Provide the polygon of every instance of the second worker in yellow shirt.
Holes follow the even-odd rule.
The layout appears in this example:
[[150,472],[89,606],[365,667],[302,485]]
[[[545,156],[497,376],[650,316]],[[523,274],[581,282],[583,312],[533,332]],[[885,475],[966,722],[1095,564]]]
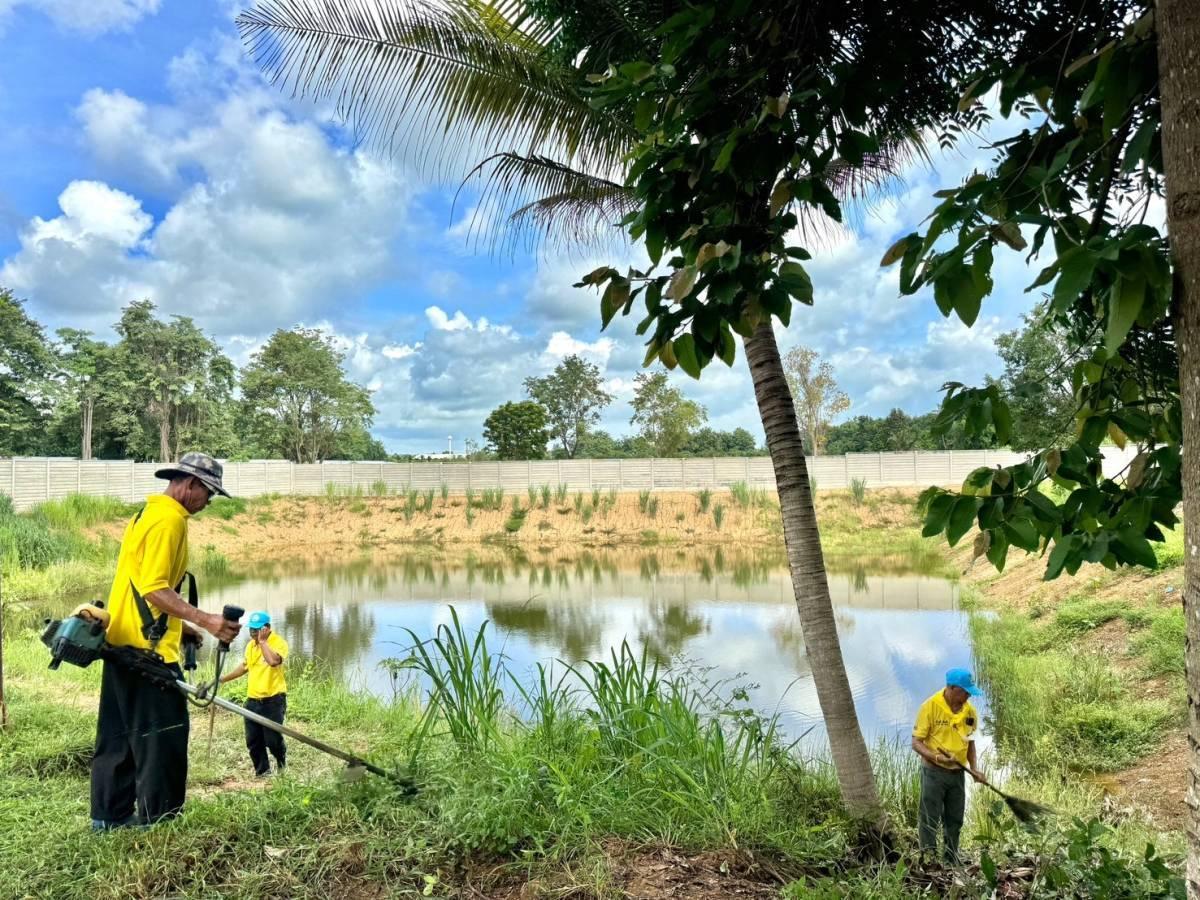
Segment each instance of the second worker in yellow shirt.
[[[286,713],[286,683],[282,666],[289,650],[286,640],[272,631],[270,615],[263,611],[251,613],[248,623],[250,639],[246,646],[244,660],[237,668],[221,679],[224,684],[249,673],[246,709],[282,724]],[[275,760],[277,773],[286,767],[286,748],[283,735],[247,719],[245,723],[246,744],[257,776],[266,777],[271,774],[268,751]]]

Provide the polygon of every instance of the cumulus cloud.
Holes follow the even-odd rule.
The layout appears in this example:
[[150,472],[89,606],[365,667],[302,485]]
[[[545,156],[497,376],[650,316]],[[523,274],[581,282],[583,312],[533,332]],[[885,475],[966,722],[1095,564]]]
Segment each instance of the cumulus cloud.
[[146,16],[156,14],[161,4],[161,0],[0,0],[0,29],[4,26],[7,15],[21,7],[44,14],[62,28],[92,37],[111,31],[125,31]]
[[322,312],[341,295],[357,295],[395,269],[391,246],[402,228],[413,191],[402,172],[363,153],[333,146],[315,122],[294,120],[275,106],[273,96],[258,92],[230,95],[202,116],[182,119],[177,109],[152,107],[119,92],[89,91],[78,108],[85,136],[98,159],[136,168],[152,179],[151,189],[176,190],[164,216],[154,221],[135,197],[101,182],[73,182],[61,193],[59,217],[31,220],[20,235],[20,250],[0,268],[0,279],[17,290],[30,293],[50,321],[88,312],[84,324],[103,330],[124,303],[145,297],[155,301],[164,312],[189,314],[220,336],[284,326]]

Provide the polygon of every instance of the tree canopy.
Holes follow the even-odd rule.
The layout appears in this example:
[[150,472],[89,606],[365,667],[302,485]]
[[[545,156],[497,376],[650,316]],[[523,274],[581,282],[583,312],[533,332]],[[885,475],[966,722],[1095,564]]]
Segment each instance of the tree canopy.
[[558,441],[567,458],[574,458],[579,441],[590,427],[599,420],[601,410],[611,402],[612,398],[603,388],[599,367],[574,354],[563,359],[548,376],[525,378],[524,385],[530,397],[545,409],[552,437]]
[[545,409],[538,403],[533,401],[505,402],[494,410],[484,422],[484,438],[490,448],[500,460],[534,460],[544,458],[549,435]]
[[335,347],[331,338],[318,330],[299,329],[290,331],[277,330],[242,371],[242,401],[246,415],[259,446],[271,454],[297,462],[310,463],[333,458],[342,440],[367,430],[375,411],[368,390],[349,381],[342,368],[344,354]]

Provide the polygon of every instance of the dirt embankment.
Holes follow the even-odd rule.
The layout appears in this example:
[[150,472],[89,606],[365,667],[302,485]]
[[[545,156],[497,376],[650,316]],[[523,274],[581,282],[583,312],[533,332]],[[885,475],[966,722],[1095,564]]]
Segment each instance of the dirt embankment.
[[[196,516],[189,527],[193,557],[210,547],[234,562],[252,562],[345,549],[398,549],[416,546],[475,547],[488,544],[581,549],[660,546],[782,549],[782,528],[775,494],[753,492],[742,500],[726,489],[704,498],[700,492],[657,493],[649,497],[630,494],[584,493],[531,501],[527,493],[508,493],[489,506],[476,494],[469,513],[465,496],[418,495],[412,504],[406,496],[362,497],[268,497],[245,501],[236,506],[215,507]],[[914,492],[897,490],[870,493],[862,504],[851,504],[847,492],[822,492],[817,495],[817,512],[826,554],[885,557],[911,554],[915,538]],[[97,529],[118,538],[123,525],[114,523]]]

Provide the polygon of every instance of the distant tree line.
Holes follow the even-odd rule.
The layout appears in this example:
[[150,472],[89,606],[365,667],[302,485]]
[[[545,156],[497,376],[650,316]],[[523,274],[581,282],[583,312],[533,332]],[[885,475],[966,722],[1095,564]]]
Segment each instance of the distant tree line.
[[743,427],[724,432],[705,426],[708,411],[700,404],[684,397],[681,391],[669,383],[666,372],[636,374],[631,423],[638,429],[634,434],[619,438],[595,427],[603,410],[614,398],[604,390],[600,368],[576,355],[565,358],[548,376],[527,378],[524,383],[529,400],[505,402],[492,411],[484,423],[483,433],[489,457],[504,460],[538,459],[746,456],[766,454],[757,446],[753,435]]
[[167,462],[194,448],[228,459],[281,458],[302,463],[333,459],[384,459],[387,451],[368,431],[375,412],[368,390],[351,382],[342,371],[343,355],[328,336],[316,330],[277,331],[241,371],[188,316],[158,317],[151,301],[136,301],[124,308],[115,327],[117,341],[107,344],[85,331],[63,327],[51,339],[9,290],[0,289],[0,455],[40,455]]
[[[636,375],[631,424],[638,429],[631,435],[618,438],[593,427],[612,398],[603,389],[599,367],[571,355],[546,377],[525,379],[528,400],[506,402],[494,410],[483,424],[487,456],[496,459],[694,457],[766,455],[751,433],[741,427],[725,433],[706,426],[707,410],[670,384],[664,371]],[[940,429],[936,411],[914,416],[898,408],[881,417],[858,415],[834,425],[833,420],[850,409],[850,399],[838,386],[832,366],[811,349],[799,345],[784,355],[783,362],[807,451],[810,455],[920,450],[986,449],[998,446],[992,431],[968,437],[961,421]],[[1000,335],[995,343],[1005,370],[1000,378],[987,380],[1000,386],[1013,413],[1010,449],[1025,450],[1048,446],[1075,426],[1070,360],[1063,360],[1062,335],[1044,324],[1044,308],[1037,307],[1026,317],[1022,328]]]

